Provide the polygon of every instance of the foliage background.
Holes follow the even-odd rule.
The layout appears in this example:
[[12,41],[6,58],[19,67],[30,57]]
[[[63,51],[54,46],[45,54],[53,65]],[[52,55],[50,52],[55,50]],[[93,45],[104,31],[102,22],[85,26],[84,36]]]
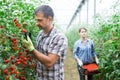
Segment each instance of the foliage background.
[[[95,44],[95,49],[97,54],[99,58],[100,63],[99,65],[101,73],[95,76],[95,80],[120,80],[120,38],[120,9],[119,4],[120,6],[120,1],[118,0],[115,5],[112,6],[111,10],[109,15],[101,14],[96,15],[96,24],[94,25],[79,24],[75,25],[67,30],[66,35],[68,37],[69,43],[69,48],[71,49],[70,52],[73,48],[74,43],[78,38],[79,40],[78,29],[79,27],[84,26],[88,29],[89,38],[93,39]],[[25,29],[32,33],[32,38],[34,42],[36,40],[34,40],[38,31],[38,29],[39,28],[35,27],[34,20],[34,14],[33,16],[34,9],[36,5],[40,5],[42,3],[47,3],[50,1],[48,0],[46,1],[40,0],[40,2],[36,1],[38,0],[30,0],[29,2],[25,0],[4,0],[0,1],[0,25],[1,26],[5,28],[0,28],[0,80],[4,80],[6,76],[3,74],[3,70],[7,67],[11,65],[12,64],[7,64],[7,66],[4,62],[4,58],[7,58],[12,55],[18,56],[18,52],[13,50],[11,47],[11,42],[8,36],[10,36],[15,37],[13,36],[15,33],[17,40],[18,38],[18,47],[22,47],[20,39],[21,38],[20,29],[17,28],[14,24],[13,20],[16,19],[18,20],[22,27],[22,29]],[[33,70],[30,70],[26,69],[28,75],[24,76],[28,79],[26,80],[34,80],[35,78],[35,74]],[[14,75],[13,74],[10,78],[11,80],[15,80],[14,77]],[[30,75],[33,75],[31,79]],[[69,65],[71,66],[70,63]],[[72,57],[71,55],[70,57]],[[19,66],[18,67],[19,69]]]

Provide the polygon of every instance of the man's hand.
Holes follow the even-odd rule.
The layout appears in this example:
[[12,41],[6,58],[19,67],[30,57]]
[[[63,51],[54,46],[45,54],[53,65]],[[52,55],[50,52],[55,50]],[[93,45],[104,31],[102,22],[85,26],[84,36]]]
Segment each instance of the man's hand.
[[78,65],[81,67],[82,65],[83,67],[83,62],[79,59],[77,58]]
[[31,40],[27,34],[27,41],[22,35],[22,40],[26,48],[27,49],[31,52],[32,51],[35,49]]

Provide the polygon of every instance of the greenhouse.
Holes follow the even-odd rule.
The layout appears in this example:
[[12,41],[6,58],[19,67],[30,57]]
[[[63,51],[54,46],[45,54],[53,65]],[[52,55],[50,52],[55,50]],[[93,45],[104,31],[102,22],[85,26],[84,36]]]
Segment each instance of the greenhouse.
[[[99,73],[94,74],[93,79],[94,80],[120,80],[120,5],[120,0],[65,0],[0,0],[0,80],[57,80],[58,78],[54,79],[46,78],[45,75],[50,73],[46,71],[50,69],[52,68],[48,68],[50,64],[54,65],[59,61],[55,61],[54,60],[61,59],[61,60],[60,64],[62,61],[61,56],[57,54],[57,59],[53,59],[55,57],[49,58],[52,54],[47,51],[44,51],[46,52],[42,54],[42,50],[40,53],[39,49],[37,49],[36,45],[37,43],[36,38],[39,39],[38,36],[40,30],[42,32],[42,28],[40,29],[36,26],[36,22],[38,27],[42,25],[37,24],[41,21],[42,23],[42,19],[37,19],[38,18],[38,14],[34,13],[37,7],[42,5],[46,5],[50,6],[53,10],[54,14],[53,24],[51,24],[65,35],[68,41],[68,46],[64,61],[63,62],[62,67],[64,68],[63,73],[64,71],[64,79],[60,78],[58,79],[63,80],[80,80],[79,71],[78,73],[77,67],[77,63],[74,58],[74,53],[75,45],[76,41],[80,39],[81,34],[80,33],[80,28],[84,29],[87,34],[89,39],[93,40],[94,46],[94,50],[99,61],[98,67]],[[38,73],[36,68],[39,66],[37,60],[39,60],[43,67],[44,66],[45,66],[46,72],[43,72],[42,76],[44,76],[44,79],[42,78],[38,79],[36,75],[36,73]],[[31,40],[32,45],[28,45],[30,48],[27,49],[27,48],[23,42],[23,37],[27,41]],[[46,60],[42,60],[37,57],[37,59],[35,53],[33,56],[32,52],[41,54],[40,56],[46,57]],[[47,43],[39,43],[37,44],[42,46],[47,45]],[[58,39],[58,43],[55,43],[55,45],[60,44],[59,40],[61,41],[63,40]],[[49,18],[49,22],[51,20],[50,16],[46,17],[44,16],[45,18]],[[85,80],[88,80],[88,76],[87,78],[85,73]],[[65,45],[66,44],[59,49],[64,49]],[[49,25],[46,19],[46,26]],[[48,40],[49,43],[52,44],[51,40]],[[46,48],[44,49],[47,50],[51,51],[49,50],[51,49]],[[33,46],[32,51],[30,46]],[[39,52],[33,52],[36,50]],[[47,59],[49,63],[47,65]],[[55,62],[53,63],[50,61],[54,61]],[[82,67],[85,64],[83,63]],[[53,75],[57,75],[57,72],[56,74]],[[29,36],[30,38],[27,37]]]

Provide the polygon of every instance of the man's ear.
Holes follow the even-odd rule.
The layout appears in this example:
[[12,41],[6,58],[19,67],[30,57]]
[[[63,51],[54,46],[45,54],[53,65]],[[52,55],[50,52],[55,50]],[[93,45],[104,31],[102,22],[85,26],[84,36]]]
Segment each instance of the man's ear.
[[48,17],[50,21],[53,21],[53,18],[50,16]]

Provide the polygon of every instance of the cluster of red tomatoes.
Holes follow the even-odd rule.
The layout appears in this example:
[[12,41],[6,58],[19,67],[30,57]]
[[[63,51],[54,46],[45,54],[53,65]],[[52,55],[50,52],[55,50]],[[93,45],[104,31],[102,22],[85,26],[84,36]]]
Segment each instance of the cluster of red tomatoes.
[[[5,66],[6,64],[7,66],[7,67],[3,69],[3,73],[5,76],[5,80],[10,80],[11,75],[13,77],[14,75],[14,79],[17,78],[15,79],[23,80],[27,80],[26,76],[24,76],[28,73],[23,69],[27,68],[31,69],[35,69],[36,65],[36,63],[35,59],[34,59],[32,54],[27,50],[24,48],[24,45],[20,46],[19,45],[21,44],[19,38],[17,38],[17,35],[10,35],[12,36],[6,39],[9,39],[11,43],[10,42],[11,48],[14,52],[14,54],[10,53],[12,54],[8,57],[10,58],[3,58]],[[19,23],[17,19],[14,19],[13,21],[16,27],[18,27],[18,28],[21,32],[22,33],[27,33],[27,30],[22,28],[20,23]],[[0,28],[5,28],[2,26],[0,26]],[[4,35],[0,35],[2,38],[3,36]],[[5,40],[4,37],[3,39]]]

